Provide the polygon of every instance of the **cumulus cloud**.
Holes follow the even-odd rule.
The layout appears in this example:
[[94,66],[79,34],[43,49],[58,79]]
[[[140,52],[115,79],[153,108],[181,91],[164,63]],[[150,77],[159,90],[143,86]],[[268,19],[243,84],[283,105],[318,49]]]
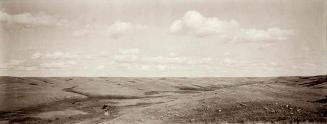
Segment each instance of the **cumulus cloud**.
[[271,40],[278,41],[287,40],[289,36],[293,35],[295,33],[291,30],[283,30],[279,28],[270,28],[266,30],[250,29],[241,29],[240,35],[239,33],[238,36],[234,37],[236,41],[237,40],[241,40],[258,41],[267,41]]
[[143,25],[134,24],[129,22],[125,22],[117,21],[110,25],[95,25],[89,24],[80,28],[77,28],[74,32],[73,30],[72,35],[76,37],[80,37],[90,35],[95,35],[93,34],[104,36],[108,36],[114,39],[118,39],[122,38],[126,36],[130,36],[146,29],[147,27]]
[[118,21],[114,23],[108,27],[108,33],[112,38],[117,39],[123,37],[125,35],[132,34],[130,33],[135,33],[140,30],[144,30],[146,27],[147,26],[134,24],[127,22],[122,22]]
[[241,28],[239,23],[235,20],[222,20],[218,18],[214,17],[205,17],[200,13],[196,11],[187,11],[182,18],[174,21],[173,22],[170,27],[170,32],[174,34],[188,35],[200,37],[210,36],[214,35],[224,39],[235,41],[240,41],[244,40],[251,41],[268,41],[273,40],[278,41],[287,40],[289,36],[293,35],[295,33],[291,30],[287,30],[281,29],[277,27],[269,28],[265,30],[259,29],[247,29]]
[[170,27],[170,31],[173,33],[188,34],[199,36],[204,36],[216,34],[220,34],[222,35],[228,33],[233,32],[239,29],[239,23],[234,20],[226,21],[213,17],[205,17],[198,12],[196,11],[189,11],[185,13],[185,14],[181,19],[177,20],[174,21]]
[[40,26],[69,26],[68,21],[63,19],[55,18],[57,17],[50,16],[44,13],[33,14],[29,13],[23,13],[12,15],[2,11],[0,11],[0,22],[8,24],[18,24],[23,25],[27,27]]

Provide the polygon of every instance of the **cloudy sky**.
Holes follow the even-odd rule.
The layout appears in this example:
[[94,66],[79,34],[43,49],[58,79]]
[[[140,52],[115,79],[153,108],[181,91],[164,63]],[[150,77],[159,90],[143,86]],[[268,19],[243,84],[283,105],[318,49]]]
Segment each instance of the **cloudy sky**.
[[162,0],[80,0],[58,1],[54,0],[0,0],[0,75],[23,76],[265,76],[310,75],[327,74],[327,51],[326,30],[327,2],[323,0],[195,0],[176,0],[172,1]]

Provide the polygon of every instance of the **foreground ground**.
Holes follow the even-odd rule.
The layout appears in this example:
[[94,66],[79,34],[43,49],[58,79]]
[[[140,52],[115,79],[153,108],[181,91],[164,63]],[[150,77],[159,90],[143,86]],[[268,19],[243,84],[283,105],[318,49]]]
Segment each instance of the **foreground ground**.
[[[82,124],[99,123],[106,124],[145,123],[153,124],[162,123],[216,123],[269,122],[289,123],[296,122],[305,122],[326,123],[327,105],[327,75],[322,76],[302,77],[251,78],[124,78],[102,77],[92,78],[74,77],[70,78],[12,77],[0,77],[0,124],[4,123],[77,123]],[[102,109],[103,105],[110,105],[109,115],[105,115]]]

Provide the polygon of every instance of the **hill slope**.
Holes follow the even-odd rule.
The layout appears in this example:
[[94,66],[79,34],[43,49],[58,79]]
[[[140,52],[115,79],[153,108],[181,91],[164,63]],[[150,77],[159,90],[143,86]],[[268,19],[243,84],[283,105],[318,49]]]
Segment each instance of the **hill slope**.
[[[295,122],[326,122],[326,97],[327,75],[322,76],[302,77],[251,78],[129,78],[99,77],[95,78],[77,77],[66,78],[58,77],[0,77],[1,92],[0,97],[1,102],[0,111],[0,122],[7,123],[11,122],[26,123],[189,123],[220,122]],[[104,105],[110,106],[109,115],[105,117],[104,112],[101,108]]]

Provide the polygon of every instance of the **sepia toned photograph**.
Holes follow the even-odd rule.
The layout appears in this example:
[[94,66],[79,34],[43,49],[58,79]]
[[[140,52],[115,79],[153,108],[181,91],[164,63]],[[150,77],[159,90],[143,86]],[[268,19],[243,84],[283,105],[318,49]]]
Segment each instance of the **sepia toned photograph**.
[[244,124],[327,124],[327,0],[322,0],[0,0],[0,124]]

